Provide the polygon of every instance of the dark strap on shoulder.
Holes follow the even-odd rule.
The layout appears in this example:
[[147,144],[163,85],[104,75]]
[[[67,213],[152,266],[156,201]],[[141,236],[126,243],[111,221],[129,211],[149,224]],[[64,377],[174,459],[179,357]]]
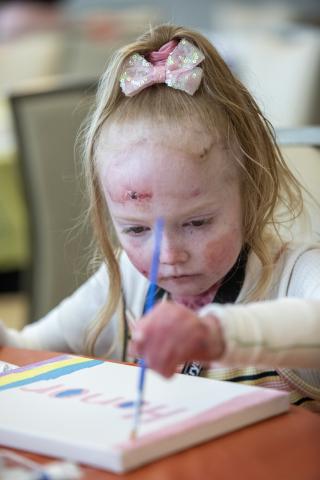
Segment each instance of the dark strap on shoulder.
[[239,295],[244,282],[245,277],[245,273],[249,250],[247,247],[244,247],[241,252],[235,264],[227,274],[222,283],[212,303],[226,304],[227,303],[234,303]]

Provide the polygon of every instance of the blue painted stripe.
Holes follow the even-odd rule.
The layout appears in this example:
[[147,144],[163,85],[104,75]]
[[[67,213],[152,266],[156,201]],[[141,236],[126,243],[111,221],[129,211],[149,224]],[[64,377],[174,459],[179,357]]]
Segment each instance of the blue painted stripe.
[[121,408],[131,408],[135,406],[136,402],[134,401],[126,401],[128,402],[123,402],[119,404],[116,405],[116,407]]
[[67,388],[64,391],[53,394],[56,398],[59,398],[70,397],[78,395],[86,391],[85,389],[81,388],[71,389]]
[[82,369],[86,368],[90,368],[105,362],[102,360],[90,360],[85,362],[84,362],[67,366],[57,368],[57,369],[40,374],[33,377],[14,382],[0,387],[0,391],[6,390],[23,386],[27,385],[43,380],[49,380],[61,377]]

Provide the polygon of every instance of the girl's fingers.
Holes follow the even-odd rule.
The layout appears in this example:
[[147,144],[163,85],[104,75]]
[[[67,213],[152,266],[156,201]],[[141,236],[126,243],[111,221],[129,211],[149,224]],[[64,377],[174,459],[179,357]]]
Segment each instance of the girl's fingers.
[[146,360],[148,367],[167,377],[172,375],[175,371],[177,365],[186,361],[194,360],[203,361],[212,361],[217,359],[222,354],[223,348],[221,332],[217,325],[217,320],[214,316],[200,318],[192,311],[185,307],[167,302],[156,306],[153,310],[140,321],[133,336],[133,340],[130,349],[135,355],[142,356]]

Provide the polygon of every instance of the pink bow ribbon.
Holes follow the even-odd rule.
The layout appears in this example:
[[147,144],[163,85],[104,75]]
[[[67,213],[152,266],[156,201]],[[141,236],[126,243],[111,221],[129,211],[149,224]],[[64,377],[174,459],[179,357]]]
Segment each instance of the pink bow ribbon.
[[203,61],[205,57],[201,51],[186,39],[182,39],[172,51],[169,55],[164,65],[160,64],[154,65],[146,60],[144,57],[137,53],[130,56],[126,61],[123,72],[120,78],[120,86],[123,92],[127,96],[134,96],[142,90],[156,83],[165,83],[167,86],[187,92],[188,94],[193,95],[198,88],[200,84],[203,72],[202,68],[196,66]]

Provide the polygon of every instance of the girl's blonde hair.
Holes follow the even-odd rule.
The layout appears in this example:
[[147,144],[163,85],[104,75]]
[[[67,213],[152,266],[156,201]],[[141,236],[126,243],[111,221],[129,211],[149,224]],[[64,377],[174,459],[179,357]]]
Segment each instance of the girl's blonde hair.
[[[152,122],[180,123],[184,120],[201,122],[204,128],[214,135],[218,135],[229,148],[234,159],[238,164],[241,176],[243,223],[243,241],[260,259],[262,266],[262,273],[254,289],[246,301],[261,299],[271,280],[272,268],[275,262],[271,239],[279,235],[280,223],[294,219],[301,213],[303,204],[300,185],[286,165],[276,143],[274,131],[247,90],[234,75],[209,41],[200,34],[185,28],[172,25],[162,25],[151,29],[137,40],[116,52],[100,82],[97,95],[97,104],[86,131],[85,172],[87,178],[90,201],[90,212],[98,244],[107,268],[110,281],[107,304],[88,334],[87,345],[88,353],[92,354],[97,338],[118,308],[122,308],[121,281],[113,230],[108,220],[107,208],[99,179],[96,158],[96,153],[102,128],[110,122],[115,122],[128,125],[140,119],[146,119]],[[195,45],[204,53],[205,59],[200,66],[203,70],[203,76],[200,87],[193,96],[162,84],[157,84],[142,91],[133,97],[125,97],[121,90],[119,82],[125,60],[134,53],[146,54],[157,50],[169,40],[185,38]],[[282,216],[278,215],[281,206]],[[285,210],[286,218],[282,217]]]

